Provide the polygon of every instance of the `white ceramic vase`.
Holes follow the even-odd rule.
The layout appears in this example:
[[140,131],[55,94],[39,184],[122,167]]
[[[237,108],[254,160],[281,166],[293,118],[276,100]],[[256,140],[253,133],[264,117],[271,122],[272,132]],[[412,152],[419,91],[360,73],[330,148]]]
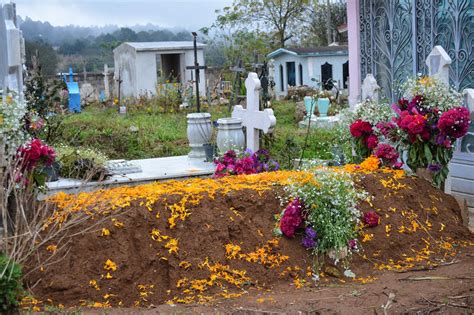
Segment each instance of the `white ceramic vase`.
[[237,152],[243,152],[245,145],[245,141],[244,134],[242,128],[242,120],[239,118],[222,118],[217,121],[218,125],[217,142],[218,149],[221,155],[229,150],[233,150]]
[[187,129],[187,134],[189,142],[189,146],[191,147],[191,152],[188,154],[189,158],[206,158],[204,146],[206,144],[210,144],[212,134],[211,117],[210,113],[191,113],[187,115],[187,120],[188,124]]

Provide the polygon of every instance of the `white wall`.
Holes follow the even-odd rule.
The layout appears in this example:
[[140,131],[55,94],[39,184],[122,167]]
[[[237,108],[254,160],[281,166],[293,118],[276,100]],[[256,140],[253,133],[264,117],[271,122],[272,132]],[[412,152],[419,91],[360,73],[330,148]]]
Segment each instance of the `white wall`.
[[[115,66],[114,79],[118,80],[120,72],[120,79],[122,80],[121,89],[121,97],[129,97],[136,96],[137,87],[136,78],[135,50],[131,47],[126,45],[122,45],[117,48],[114,52],[114,62]],[[115,91],[118,91],[118,83],[119,82],[115,81]]]
[[[341,88],[343,85],[343,64],[348,61],[348,55],[333,56],[329,56],[307,57],[288,54],[282,54],[274,58],[275,73],[274,74],[274,80],[276,84],[274,88],[277,96],[287,96],[287,75],[286,62],[295,62],[296,76],[296,85],[299,86],[299,64],[301,64],[303,68],[303,85],[318,87],[318,82],[313,82],[310,78],[321,79],[321,65],[327,62],[332,65],[333,79],[340,82]],[[283,76],[284,90],[282,91],[280,87],[281,82],[280,77],[280,65],[283,66],[284,75]]]
[[[181,54],[180,62],[181,70],[181,77],[184,78],[184,83],[194,78],[194,69],[191,76],[191,70],[186,70],[186,66],[194,66],[194,54],[193,50],[146,51],[140,51],[136,52],[134,48],[127,45],[121,45],[114,51],[115,73],[115,77],[117,80],[120,71],[122,80],[121,91],[122,97],[135,97],[146,94],[150,96],[156,94],[157,78],[157,65],[156,63],[157,55],[164,54]],[[200,82],[199,87],[201,96],[206,96],[206,76],[205,71],[200,70]],[[205,65],[204,54],[204,49],[198,49],[198,61],[201,67]]]
[[[186,50],[184,56],[184,65],[182,62],[182,66],[185,73],[183,77],[184,77],[185,81],[190,81],[192,78],[195,79],[195,75],[194,70],[186,70],[186,66],[194,66],[194,50]],[[200,95],[204,97],[206,94],[206,77],[205,70],[200,70],[200,78],[199,87]],[[201,67],[205,65],[204,55],[204,51],[201,49],[197,51],[198,62]],[[191,76],[191,71],[193,73]]]
[[157,66],[156,61],[157,57],[157,53],[152,51],[147,51],[145,52],[137,52],[136,63],[136,79],[135,96],[142,95],[146,95],[150,96],[156,94],[157,78]]

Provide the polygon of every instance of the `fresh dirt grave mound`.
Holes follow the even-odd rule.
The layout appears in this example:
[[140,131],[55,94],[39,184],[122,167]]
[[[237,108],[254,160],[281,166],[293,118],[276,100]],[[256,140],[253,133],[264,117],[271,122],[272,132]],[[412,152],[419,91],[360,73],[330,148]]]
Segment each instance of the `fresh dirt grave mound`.
[[[103,223],[98,224],[92,231],[75,237],[64,260],[33,273],[27,280],[37,300],[72,306],[143,306],[175,303],[212,302],[245,294],[249,288],[269,289],[277,285],[293,285],[298,288],[311,285],[313,259],[301,245],[300,235],[292,239],[278,238],[273,235],[275,224],[274,216],[282,211],[278,196],[284,193],[282,188],[291,176],[303,181],[311,174],[298,172],[277,172],[255,175],[230,177],[217,180],[203,179],[151,184],[137,187],[121,187],[95,193],[83,194],[76,199],[62,194],[53,200],[61,208],[72,205],[74,212],[87,209],[93,213],[95,194],[111,199],[107,209],[101,209],[102,214],[94,214],[84,227],[89,227],[110,211],[117,215]],[[353,256],[351,268],[357,276],[356,281],[364,283],[376,280],[377,276],[386,270],[406,270],[431,267],[449,261],[465,246],[472,244],[473,239],[462,225],[458,207],[454,199],[435,189],[422,179],[400,176],[399,172],[380,171],[372,174],[356,174],[359,186],[367,190],[373,197],[360,204],[361,211],[376,211],[381,217],[381,223],[375,228],[360,227],[360,252]],[[331,278],[327,275],[340,276],[341,269],[329,268],[322,275],[320,283],[352,280]],[[51,255],[51,251],[45,248],[39,251],[39,256]]]

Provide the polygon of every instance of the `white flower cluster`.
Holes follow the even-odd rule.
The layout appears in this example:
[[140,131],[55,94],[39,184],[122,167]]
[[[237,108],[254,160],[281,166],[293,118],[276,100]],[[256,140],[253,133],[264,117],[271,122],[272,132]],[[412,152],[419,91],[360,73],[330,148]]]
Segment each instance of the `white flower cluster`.
[[413,77],[406,80],[400,87],[404,99],[410,100],[417,95],[422,95],[425,99],[422,105],[423,108],[430,110],[434,108],[438,108],[440,112],[444,112],[455,107],[459,107],[463,105],[462,95],[447,85],[432,77]]
[[26,112],[26,106],[24,102],[20,102],[17,97],[10,95],[6,95],[5,98],[0,101],[0,142],[5,143],[7,158],[15,153],[18,147],[25,141],[26,137],[23,131],[23,118]]
[[394,113],[391,108],[389,104],[385,103],[380,104],[373,100],[369,99],[357,104],[353,113],[352,119],[351,123],[358,119],[369,122],[374,126],[379,122],[386,122],[390,120],[394,115]]
[[314,178],[317,184],[311,183],[307,183],[303,184],[296,182],[289,186],[287,190],[290,194],[292,198],[300,198],[303,202],[305,206],[306,216],[306,220],[305,224],[312,227],[318,234],[318,241],[317,246],[314,250],[315,254],[323,254],[333,252],[347,251],[349,240],[356,238],[355,228],[360,219],[361,214],[357,207],[359,201],[367,198],[367,193],[356,188],[351,175],[331,168],[321,167],[314,170]]

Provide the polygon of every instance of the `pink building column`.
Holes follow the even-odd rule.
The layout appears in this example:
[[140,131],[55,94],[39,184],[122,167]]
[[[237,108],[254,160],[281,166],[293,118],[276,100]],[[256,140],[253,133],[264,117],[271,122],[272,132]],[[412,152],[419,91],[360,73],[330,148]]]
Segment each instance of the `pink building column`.
[[361,91],[361,80],[360,76],[361,72],[360,63],[360,39],[359,16],[359,0],[347,0],[348,38],[349,60],[349,103],[351,110],[359,102]]

